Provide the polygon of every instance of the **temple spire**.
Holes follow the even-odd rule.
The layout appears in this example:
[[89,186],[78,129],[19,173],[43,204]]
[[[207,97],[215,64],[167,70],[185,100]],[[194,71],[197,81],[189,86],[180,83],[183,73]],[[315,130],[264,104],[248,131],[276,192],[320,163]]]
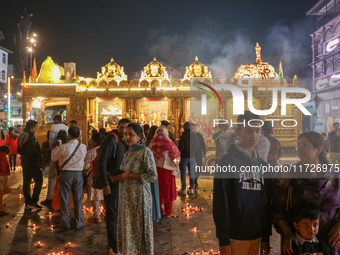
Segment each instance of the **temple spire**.
[[260,47],[258,42],[257,41],[255,49],[256,53],[256,62],[254,63],[262,63],[261,56],[261,47]]

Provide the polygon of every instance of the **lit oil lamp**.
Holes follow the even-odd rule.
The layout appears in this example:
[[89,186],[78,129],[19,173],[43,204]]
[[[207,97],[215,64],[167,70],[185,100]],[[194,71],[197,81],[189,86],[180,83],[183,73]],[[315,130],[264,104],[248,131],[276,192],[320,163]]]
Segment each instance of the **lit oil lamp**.
[[42,242],[38,241],[36,246],[39,247],[41,247],[41,243]]
[[8,222],[6,225],[6,228],[9,228],[10,224]]

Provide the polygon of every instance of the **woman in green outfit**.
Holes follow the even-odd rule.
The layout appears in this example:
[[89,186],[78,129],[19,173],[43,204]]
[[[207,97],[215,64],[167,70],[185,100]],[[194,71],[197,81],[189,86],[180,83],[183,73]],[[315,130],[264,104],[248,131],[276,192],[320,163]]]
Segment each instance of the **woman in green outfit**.
[[141,254],[154,255],[153,227],[152,210],[153,203],[150,182],[155,182],[157,179],[157,171],[153,154],[149,148],[138,143],[142,136],[142,130],[141,126],[135,123],[131,123],[126,127],[125,136],[126,143],[129,147],[129,151],[124,156],[121,168],[124,172],[118,176],[110,177],[112,181],[119,181],[118,228],[118,250],[125,255],[137,255]]

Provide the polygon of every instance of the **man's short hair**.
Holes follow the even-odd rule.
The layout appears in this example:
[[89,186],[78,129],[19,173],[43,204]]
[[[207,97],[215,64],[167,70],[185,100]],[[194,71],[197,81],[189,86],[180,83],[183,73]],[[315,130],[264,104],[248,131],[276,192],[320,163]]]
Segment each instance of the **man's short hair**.
[[322,132],[324,133],[321,133],[321,135],[326,136],[326,133]]
[[17,125],[17,128],[22,127],[22,125]]
[[124,118],[122,119],[120,119],[118,123],[118,127],[119,126],[123,123],[128,123],[128,124],[132,122],[128,119]]
[[56,121],[62,122],[62,116],[60,115],[55,115],[53,119],[54,120],[58,120]]
[[76,125],[77,125],[77,121],[75,120],[71,120],[70,123],[72,123]]
[[77,127],[73,126],[68,129],[68,133],[71,137],[75,138],[79,138],[80,134],[80,129]]
[[270,121],[264,121],[264,123],[262,127],[262,129],[264,132],[265,133],[273,133],[272,129],[273,131],[272,122]]
[[237,122],[240,123],[245,123],[245,125],[241,124],[237,124],[237,127],[239,130],[246,125],[247,125],[248,121],[258,119],[260,123],[261,121],[261,120],[260,116],[255,114],[250,111],[245,111],[243,115],[239,115],[237,119]]
[[291,214],[293,222],[298,223],[302,220],[304,219],[308,219],[312,221],[320,218],[320,210],[316,203],[306,202],[298,205],[293,208]]
[[183,128],[187,130],[190,129],[191,124],[189,123],[191,122],[185,122],[183,126]]
[[333,124],[333,128],[336,124],[339,125],[339,122],[334,122]]
[[26,125],[26,129],[30,130],[31,128],[36,126],[37,125],[37,121],[33,120],[28,120],[30,121],[27,121]]

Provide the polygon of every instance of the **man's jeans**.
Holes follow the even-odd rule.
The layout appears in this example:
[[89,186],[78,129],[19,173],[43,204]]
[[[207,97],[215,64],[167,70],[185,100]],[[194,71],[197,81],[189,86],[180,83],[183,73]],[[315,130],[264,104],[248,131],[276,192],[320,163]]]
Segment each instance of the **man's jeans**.
[[60,201],[61,223],[62,227],[66,229],[70,229],[71,216],[69,211],[70,195],[70,191],[72,190],[73,197],[74,203],[74,216],[77,230],[83,226],[83,213],[82,209],[83,187],[83,171],[71,171],[61,170],[59,178],[59,191]]
[[190,185],[190,189],[192,189],[194,188],[195,178],[195,158],[181,158],[180,165],[179,164],[181,175],[182,190],[186,190],[186,172],[187,166],[189,171]]
[[[38,163],[33,161],[27,160],[22,157],[21,158],[21,163],[23,170],[23,192],[25,199],[25,204],[28,205],[33,205],[38,203],[43,181],[42,173],[38,164]],[[31,187],[30,187],[32,177],[34,180],[35,184],[32,197],[31,196]]]
[[106,220],[107,236],[109,247],[112,248],[114,253],[118,253],[117,246],[117,226],[118,206],[119,184],[119,182],[113,182],[109,181],[110,183],[111,194],[107,195],[104,195],[105,208],[106,212]]
[[51,159],[49,171],[48,184],[48,188],[46,200],[51,200],[53,198],[54,190],[56,183],[57,174],[56,171],[56,161],[52,161]]

